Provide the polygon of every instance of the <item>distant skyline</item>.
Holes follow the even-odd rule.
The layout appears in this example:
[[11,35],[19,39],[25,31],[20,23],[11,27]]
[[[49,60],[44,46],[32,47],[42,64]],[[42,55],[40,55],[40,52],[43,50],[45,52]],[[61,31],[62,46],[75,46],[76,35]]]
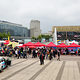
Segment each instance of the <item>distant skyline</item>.
[[2,20],[14,23],[21,24],[25,27],[31,28],[30,27],[30,22],[33,18],[33,20],[39,20],[40,22],[40,26],[43,34],[44,33],[52,30],[52,26],[63,26],[74,25],[72,26],[76,25],[80,25],[80,0],[0,0],[0,20]]

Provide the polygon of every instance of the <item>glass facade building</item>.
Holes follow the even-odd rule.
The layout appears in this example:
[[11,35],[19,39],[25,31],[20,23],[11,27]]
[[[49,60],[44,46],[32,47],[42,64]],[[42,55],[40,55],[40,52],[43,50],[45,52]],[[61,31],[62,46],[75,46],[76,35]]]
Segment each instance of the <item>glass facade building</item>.
[[25,37],[29,37],[29,30],[25,27],[22,26],[22,25],[8,22],[6,21],[0,21],[0,32],[3,33],[3,32],[8,33],[9,32],[11,36],[16,36]]

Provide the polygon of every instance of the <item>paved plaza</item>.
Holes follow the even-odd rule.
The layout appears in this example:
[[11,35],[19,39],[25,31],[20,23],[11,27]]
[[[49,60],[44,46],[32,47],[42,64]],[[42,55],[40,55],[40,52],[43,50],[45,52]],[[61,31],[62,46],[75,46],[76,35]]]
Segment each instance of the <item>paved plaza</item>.
[[33,59],[35,58],[20,59],[12,58],[12,65],[6,69],[1,73],[0,74],[0,80],[80,80],[80,56],[73,56],[70,55],[66,56],[61,56],[61,61],[57,61],[57,58],[54,59],[50,61],[51,60],[45,60],[45,61],[44,65],[40,65],[39,59],[37,58]]

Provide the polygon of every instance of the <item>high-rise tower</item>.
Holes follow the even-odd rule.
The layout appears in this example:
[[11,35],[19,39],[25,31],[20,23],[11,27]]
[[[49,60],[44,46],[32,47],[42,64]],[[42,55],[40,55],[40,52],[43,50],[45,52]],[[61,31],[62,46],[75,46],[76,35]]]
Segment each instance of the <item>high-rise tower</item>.
[[36,20],[31,20],[30,25],[30,37],[37,37],[41,34],[40,25],[40,21]]

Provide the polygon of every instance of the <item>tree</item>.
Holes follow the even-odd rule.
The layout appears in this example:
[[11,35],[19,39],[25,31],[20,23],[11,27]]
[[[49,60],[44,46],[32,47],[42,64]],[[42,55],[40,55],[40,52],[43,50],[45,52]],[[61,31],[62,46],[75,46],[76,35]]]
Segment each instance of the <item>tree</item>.
[[3,37],[2,33],[0,31],[0,39],[4,38]]
[[42,35],[39,35],[37,39],[40,40],[42,39]]
[[3,35],[3,38],[7,38],[7,35],[4,31],[2,35]]
[[6,34],[5,32],[1,33],[0,31],[0,39],[7,38],[8,38],[8,35],[10,37],[11,36],[9,32]]
[[33,36],[31,39],[35,39],[37,38]]
[[9,36],[10,37],[11,36],[9,32],[7,34],[7,38]]
[[50,40],[48,39],[52,37],[51,35],[39,35],[38,38],[38,40],[42,40],[40,39],[45,38],[46,40]]

